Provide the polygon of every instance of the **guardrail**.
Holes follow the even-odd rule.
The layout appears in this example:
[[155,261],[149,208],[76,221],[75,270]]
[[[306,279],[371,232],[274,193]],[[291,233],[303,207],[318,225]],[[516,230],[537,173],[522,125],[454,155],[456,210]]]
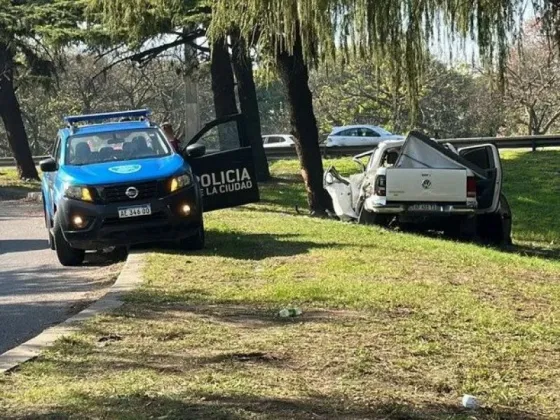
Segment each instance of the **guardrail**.
[[[9,167],[16,166],[15,159],[12,157],[0,157],[0,167]],[[50,156],[34,156],[33,159],[36,164],[37,164],[42,160],[47,158]]]
[[[560,135],[543,135],[537,136],[493,137],[464,138],[444,139],[436,140],[441,143],[450,143],[457,147],[471,146],[490,143],[501,149],[530,149],[534,151],[539,148],[556,147],[560,147]],[[373,149],[375,146],[358,146],[326,147],[321,145],[321,154],[325,157],[337,157],[352,156]],[[294,147],[284,148],[265,149],[267,157],[271,160],[280,159],[285,159],[296,156],[296,152]]]
[[[538,148],[556,147],[560,147],[560,135],[541,135],[539,136],[526,136],[504,137],[499,138],[495,137],[462,138],[446,139],[439,139],[438,142],[445,143],[449,143],[460,147],[491,143],[500,149],[514,149],[527,148],[534,151]],[[372,149],[372,146],[325,147],[321,144],[321,152],[324,157],[337,157],[352,156]],[[296,157],[296,152],[294,147],[288,147],[286,148],[270,148],[265,150],[268,159],[273,160],[284,159]],[[11,157],[0,157],[0,167],[6,167],[15,166],[15,160]],[[34,156],[33,158],[36,164],[41,160],[49,156]]]

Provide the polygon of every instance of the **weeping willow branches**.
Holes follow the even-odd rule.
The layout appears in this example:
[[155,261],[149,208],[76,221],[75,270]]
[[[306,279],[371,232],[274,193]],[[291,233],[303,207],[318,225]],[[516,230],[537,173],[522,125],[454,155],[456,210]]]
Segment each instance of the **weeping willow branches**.
[[484,63],[497,69],[500,74],[504,73],[509,46],[516,35],[521,22],[520,9],[526,0],[217,0],[213,3],[210,36],[224,35],[233,26],[237,26],[245,38],[255,46],[272,45],[271,52],[292,49],[298,34],[301,38],[306,62],[312,67],[319,62],[332,63],[338,60],[343,63],[351,54],[363,57],[370,57],[376,62],[390,62],[396,78],[404,80],[408,85],[412,101],[418,90],[418,80],[429,55],[428,48],[429,42],[438,37],[447,37],[464,44],[469,37],[478,44],[480,56]]

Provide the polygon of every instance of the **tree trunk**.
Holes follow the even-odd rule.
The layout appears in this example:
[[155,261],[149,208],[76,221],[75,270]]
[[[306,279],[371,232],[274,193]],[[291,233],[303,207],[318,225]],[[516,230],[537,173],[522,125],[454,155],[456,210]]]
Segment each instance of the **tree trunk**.
[[[219,38],[212,44],[211,51],[211,64],[210,69],[212,82],[211,83],[212,87],[216,119],[226,116],[238,113],[235,95],[234,84],[234,79],[231,61],[227,45],[224,38]],[[231,133],[227,126],[222,125],[218,127],[219,142],[221,151],[240,147],[237,143],[237,138],[232,138]]]
[[9,144],[15,159],[19,177],[23,179],[39,179],[37,171],[32,156],[22,117],[20,106],[16,96],[13,81],[13,54],[5,44],[0,43],[0,117],[3,122]]
[[292,54],[284,50],[278,51],[276,57],[277,66],[288,101],[292,131],[295,138],[296,148],[301,168],[301,172],[307,192],[308,202],[312,214],[325,215],[327,210],[332,210],[332,200],[323,187],[323,170],[322,159],[319,144],[318,129],[313,107],[312,96],[309,86],[309,78],[308,69],[303,57],[303,51],[300,35],[296,39]]
[[252,62],[246,47],[245,41],[239,37],[238,31],[234,31],[232,34],[233,47],[232,52],[232,58],[233,68],[237,82],[238,93],[241,111],[245,117],[247,133],[252,147],[256,173],[258,181],[266,181],[270,179],[270,175],[268,163],[263,144],[261,129],[261,124],[255,83],[253,75]]

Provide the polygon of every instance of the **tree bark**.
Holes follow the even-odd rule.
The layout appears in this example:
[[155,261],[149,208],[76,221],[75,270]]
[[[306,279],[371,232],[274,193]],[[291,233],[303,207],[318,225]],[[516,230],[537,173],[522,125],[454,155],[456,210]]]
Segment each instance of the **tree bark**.
[[13,82],[14,71],[13,54],[6,44],[0,43],[0,117],[3,122],[7,136],[8,142],[15,158],[19,177],[23,179],[40,179],[33,160],[27,136],[24,125],[20,106],[16,96]]
[[[211,49],[211,64],[210,69],[212,82],[211,83],[212,87],[216,119],[229,115],[238,113],[235,94],[233,73],[231,61],[227,45],[224,38],[219,38],[213,42]],[[227,126],[222,125],[218,127],[219,142],[221,150],[226,150],[238,147],[236,138],[232,138],[231,133]]]
[[232,53],[232,60],[234,73],[237,81],[238,94],[241,111],[245,117],[247,133],[252,148],[257,178],[261,182],[270,180],[270,175],[268,163],[263,144],[259,111],[256,88],[252,68],[252,61],[247,50],[245,41],[240,37],[238,31],[232,31],[232,40],[233,44]]
[[308,68],[304,60],[302,44],[299,34],[296,38],[292,53],[285,50],[278,50],[276,56],[276,63],[288,101],[292,133],[295,137],[296,149],[300,163],[303,180],[306,188],[309,207],[312,213],[319,216],[325,215],[327,210],[332,210],[332,199],[323,187],[323,168],[319,142],[318,129],[313,107],[312,96],[309,86],[309,77]]

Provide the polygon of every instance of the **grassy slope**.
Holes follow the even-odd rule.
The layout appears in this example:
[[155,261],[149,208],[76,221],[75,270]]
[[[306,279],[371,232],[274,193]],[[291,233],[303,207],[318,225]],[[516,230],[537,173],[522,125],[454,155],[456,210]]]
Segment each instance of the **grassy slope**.
[[18,178],[16,170],[11,168],[0,168],[0,199],[15,199],[24,198],[28,192],[36,191],[40,191],[40,182],[36,181],[23,181]]
[[560,151],[550,151],[534,153],[522,152],[509,152],[503,153],[503,161],[505,177],[504,182],[504,190],[512,207],[514,223],[514,237],[519,243],[528,244],[539,247],[548,247],[560,249],[560,219],[557,215],[560,204]]
[[[62,415],[137,418],[152,416],[167,418],[472,418],[459,407],[462,393],[474,393],[487,405],[476,418],[554,418],[560,410],[560,324],[560,263],[457,243],[331,221],[295,216],[294,205],[305,203],[301,185],[294,182],[295,163],[281,162],[272,167],[280,182],[263,187],[263,202],[242,208],[207,215],[208,247],[204,252],[188,255],[161,252],[150,255],[146,285],[132,295],[123,310],[88,323],[83,332],[63,341],[37,361],[0,380],[0,405],[3,415]],[[515,216],[516,241],[537,242],[542,248],[558,236],[558,223],[552,216],[556,210],[558,183],[554,174],[557,151],[533,155],[509,153],[505,155],[506,188]],[[278,309],[295,303],[305,311],[302,317],[282,321],[276,315]],[[348,171],[352,166],[342,161],[335,163]]]

